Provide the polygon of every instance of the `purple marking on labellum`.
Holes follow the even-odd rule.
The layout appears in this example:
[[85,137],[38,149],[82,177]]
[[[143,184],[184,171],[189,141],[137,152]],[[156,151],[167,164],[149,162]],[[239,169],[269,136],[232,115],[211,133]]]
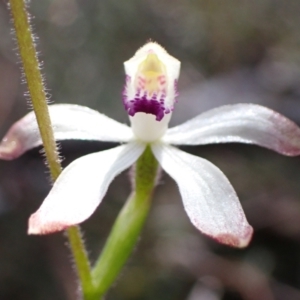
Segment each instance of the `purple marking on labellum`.
[[141,97],[137,95],[136,96],[133,100],[128,101],[124,101],[124,104],[125,108],[130,116],[134,116],[136,114],[134,113],[143,112],[147,114],[152,114],[156,116],[156,121],[161,121],[164,116],[165,112],[164,102],[159,102],[153,97],[149,100],[146,95],[145,95]]
[[[142,90],[138,89],[133,99],[129,99],[127,93],[127,86],[130,82],[131,79],[130,76],[126,76],[126,83],[123,90],[122,94],[122,98],[124,106],[129,115],[132,116],[139,112],[143,112],[147,114],[152,114],[156,116],[156,121],[161,121],[165,114],[169,114],[175,108],[171,107],[165,107],[165,100],[166,94],[162,93],[161,95],[153,94],[150,98],[146,93],[142,94]],[[177,80],[175,80],[174,85],[175,92],[175,96],[174,103],[176,103],[178,94],[177,89]]]

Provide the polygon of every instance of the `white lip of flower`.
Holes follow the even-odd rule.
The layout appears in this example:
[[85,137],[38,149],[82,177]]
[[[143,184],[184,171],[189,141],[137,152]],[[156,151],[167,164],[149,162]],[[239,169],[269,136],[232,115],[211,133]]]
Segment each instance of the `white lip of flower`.
[[[149,145],[161,166],[178,184],[184,207],[192,223],[202,232],[223,243],[238,247],[244,247],[249,243],[252,233],[252,228],[247,221],[235,191],[223,173],[215,166],[206,160],[186,153],[169,145],[197,145],[234,142],[254,144],[271,149],[285,155],[295,156],[300,154],[300,129],[296,124],[270,109],[258,105],[248,104],[240,104],[224,106],[209,111],[171,129],[167,129],[171,113],[164,112],[163,117],[158,122],[156,111],[136,111],[131,118],[131,128],[95,111],[85,107],[67,104],[57,104],[49,107],[56,140],[76,139],[128,143],[109,150],[87,155],[77,159],[68,166],[59,177],[38,211],[29,218],[29,234],[42,234],[54,232],[82,222],[90,216],[101,202],[111,181],[120,173],[132,165]],[[42,144],[34,114],[31,112],[13,125],[0,144],[0,158],[10,160],[18,157],[26,151]],[[134,79],[136,74],[145,71],[145,64],[154,62],[154,70],[158,65],[158,70],[167,75],[167,83],[176,82],[180,64],[155,43],[148,43],[130,60],[125,63],[126,72]],[[166,93],[166,108],[173,109],[176,91],[170,89],[170,94]],[[145,91],[153,95],[158,88],[155,82],[147,85]],[[136,80],[131,81],[132,87],[128,87],[128,78],[126,84],[129,97],[136,86]],[[136,66],[131,71],[129,62],[134,62]],[[169,68],[177,69],[171,72]],[[143,103],[147,108],[149,103]],[[152,99],[146,101],[157,101]]]

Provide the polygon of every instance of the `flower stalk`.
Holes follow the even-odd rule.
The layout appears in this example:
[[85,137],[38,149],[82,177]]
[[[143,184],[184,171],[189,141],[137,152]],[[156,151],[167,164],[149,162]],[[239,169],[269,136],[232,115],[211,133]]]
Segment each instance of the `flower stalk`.
[[[45,151],[46,158],[53,182],[57,179],[62,170],[58,152],[54,136],[47,104],[47,99],[42,75],[40,71],[40,66],[38,60],[31,28],[29,20],[29,16],[26,5],[25,0],[10,0],[9,4],[21,59],[24,73],[28,88],[30,97]],[[70,246],[74,259],[85,299],[90,299],[88,296],[92,288],[92,284],[89,263],[85,248],[81,236],[79,227],[72,225],[67,231]]]
[[58,153],[52,129],[51,122],[48,110],[47,99],[40,67],[38,60],[33,37],[29,20],[29,16],[26,5],[24,0],[10,0],[10,7],[17,40],[24,73],[26,80],[31,100],[37,121],[44,147],[47,160],[53,181],[55,181],[62,170]]
[[100,257],[96,263],[92,272],[94,284],[96,288],[97,299],[104,295],[116,278],[133,249],[136,243],[144,223],[148,214],[151,202],[151,195],[156,182],[158,168],[158,164],[149,146],[138,160],[135,166],[134,182],[135,186],[134,192],[132,192],[120,213],[115,223],[105,246]]

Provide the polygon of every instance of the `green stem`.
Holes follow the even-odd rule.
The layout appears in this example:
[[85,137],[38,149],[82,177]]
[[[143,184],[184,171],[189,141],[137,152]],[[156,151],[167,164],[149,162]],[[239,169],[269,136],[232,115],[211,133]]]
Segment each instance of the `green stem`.
[[35,111],[37,121],[45,150],[45,152],[52,178],[55,181],[60,173],[61,169],[60,161],[53,133],[47,104],[47,100],[42,77],[40,70],[40,66],[37,57],[30,25],[29,20],[29,16],[26,9],[26,6],[23,0],[10,0],[10,6],[18,44],[24,72],[26,79],[34,111]]
[[93,297],[94,293],[94,287],[92,282],[91,271],[90,266],[85,248],[79,226],[73,226],[66,229],[68,236],[69,242],[76,264],[82,288],[83,295],[85,300],[94,300],[95,298]]
[[[51,121],[47,104],[47,100],[42,77],[34,43],[31,29],[29,21],[29,16],[25,2],[25,0],[10,0],[9,3],[21,58],[24,72],[28,87],[33,107],[36,117],[39,129],[43,143],[47,160],[53,182],[57,179],[62,170],[55,140],[52,128]],[[81,237],[80,230],[78,227],[70,227],[67,231],[71,249],[73,254],[85,299],[90,299],[88,295],[93,288],[89,263],[84,244]]]
[[157,174],[157,162],[152,153],[150,147],[148,147],[136,163],[135,174],[135,190],[130,196],[120,213],[115,223],[100,257],[96,263],[92,272],[94,284],[96,288],[96,294],[100,299],[108,289],[114,281],[131,253],[136,243],[143,225],[147,216],[151,202],[151,197]]

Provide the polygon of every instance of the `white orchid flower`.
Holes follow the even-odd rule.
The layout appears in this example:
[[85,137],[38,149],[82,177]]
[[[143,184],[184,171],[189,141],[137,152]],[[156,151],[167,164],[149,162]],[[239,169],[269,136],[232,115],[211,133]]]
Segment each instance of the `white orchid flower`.
[[[244,247],[249,243],[253,230],[247,221],[235,191],[221,170],[205,159],[191,155],[170,145],[199,145],[217,143],[239,142],[259,145],[276,151],[282,154],[292,156],[300,154],[300,129],[290,120],[267,108],[251,104],[242,104],[223,106],[204,113],[176,127],[167,129],[177,97],[177,84],[180,68],[180,62],[169,54],[158,44],[149,42],[135,53],[134,57],[125,62],[126,81],[123,96],[123,103],[129,115],[131,127],[129,127],[86,107],[68,104],[50,105],[49,109],[56,140],[74,139],[125,143],[112,149],[83,156],[70,164],[61,174],[41,206],[29,219],[29,234],[45,234],[61,230],[84,221],[90,217],[102,200],[113,178],[135,163],[146,147],[150,146],[155,157],[165,171],[176,181],[188,216],[195,227],[205,234],[223,243],[238,247]],[[11,127],[0,146],[0,158],[9,160],[18,157],[26,151],[42,144],[34,114],[30,112]]]

